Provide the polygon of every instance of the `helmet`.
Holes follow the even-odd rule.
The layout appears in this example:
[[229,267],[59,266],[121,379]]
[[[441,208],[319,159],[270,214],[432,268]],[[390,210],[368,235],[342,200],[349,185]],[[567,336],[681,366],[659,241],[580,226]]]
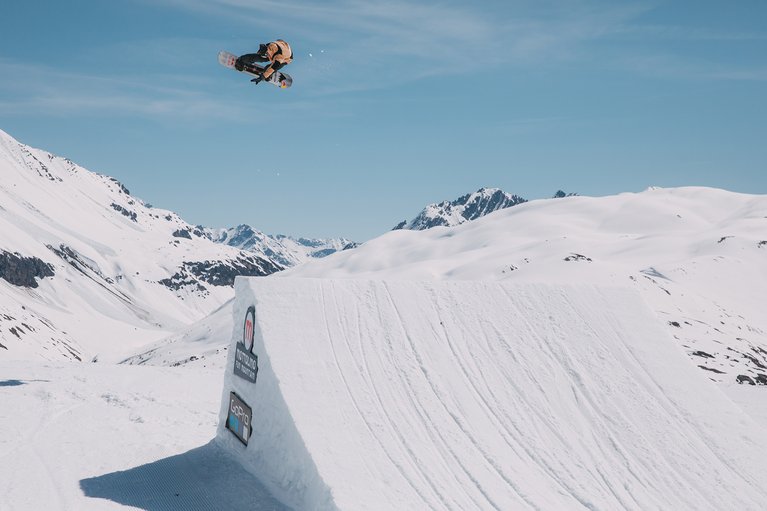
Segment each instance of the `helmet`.
[[280,87],[283,88],[287,88],[291,86],[293,81],[291,77],[288,75],[284,74],[282,75],[282,79],[280,82]]

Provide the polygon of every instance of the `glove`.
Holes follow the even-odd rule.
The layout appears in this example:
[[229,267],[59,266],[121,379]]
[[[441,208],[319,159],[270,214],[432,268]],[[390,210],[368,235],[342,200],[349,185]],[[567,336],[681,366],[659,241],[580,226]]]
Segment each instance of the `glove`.
[[254,83],[254,84],[258,84],[263,80],[263,76],[259,76],[257,77],[250,80],[250,81]]

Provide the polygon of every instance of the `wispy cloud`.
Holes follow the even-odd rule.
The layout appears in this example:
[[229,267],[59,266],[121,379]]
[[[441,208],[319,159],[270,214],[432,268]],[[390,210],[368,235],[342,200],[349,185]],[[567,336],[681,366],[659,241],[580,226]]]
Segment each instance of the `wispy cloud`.
[[177,120],[193,121],[197,119],[235,119],[243,117],[243,113],[233,105],[205,92],[198,87],[185,87],[178,83],[178,77],[152,75],[112,77],[94,74],[64,71],[43,65],[23,64],[0,58],[0,75],[13,79],[0,81],[0,113],[8,115],[31,114],[43,114],[51,116],[84,115],[121,115],[131,117],[147,117],[159,120],[171,117]]
[[668,41],[703,41],[723,44],[741,41],[762,41],[767,39],[763,33],[742,33],[705,27],[653,24],[647,16],[658,6],[657,0],[641,0],[617,3],[601,0],[562,1],[558,0],[492,0],[471,4],[467,2],[394,0],[387,2],[363,0],[329,0],[321,3],[304,0],[152,0],[186,11],[227,20],[241,36],[243,27],[255,35],[231,51],[247,51],[259,41],[282,36],[293,42],[298,57],[290,69],[298,76],[308,94],[322,95],[391,87],[429,77],[460,79],[487,68],[504,67],[523,72],[530,68],[556,68],[563,65],[596,70],[611,69],[640,75],[670,78],[763,80],[763,68],[742,63],[740,68],[723,58],[706,63],[695,57],[674,52]]
[[[239,0],[163,0],[166,4],[212,16],[220,16],[262,30],[266,38],[280,35],[289,39],[293,36],[327,50],[323,56],[311,49],[295,48],[305,67],[302,78],[312,80],[320,91],[337,91],[341,80],[345,89],[360,89],[392,85],[428,76],[460,75],[496,65],[543,63],[569,58],[581,43],[598,38],[620,26],[646,9],[642,4],[615,6],[609,4],[514,1],[480,4],[399,0],[384,2],[357,0],[338,0],[319,3],[305,1]],[[301,64],[298,60],[292,68],[297,70]]]
[[761,66],[739,67],[735,64],[730,63],[712,62],[697,58],[676,56],[671,54],[655,53],[643,53],[630,56],[614,57],[613,65],[635,74],[659,78],[693,80],[742,81],[753,81],[758,82],[767,81],[767,65]]
[[614,34],[630,39],[642,40],[650,37],[656,40],[675,41],[714,41],[727,42],[750,41],[767,41],[767,32],[756,32],[750,31],[746,32],[716,29],[708,27],[695,27],[675,25],[645,24],[636,24],[632,25],[621,25],[614,30]]

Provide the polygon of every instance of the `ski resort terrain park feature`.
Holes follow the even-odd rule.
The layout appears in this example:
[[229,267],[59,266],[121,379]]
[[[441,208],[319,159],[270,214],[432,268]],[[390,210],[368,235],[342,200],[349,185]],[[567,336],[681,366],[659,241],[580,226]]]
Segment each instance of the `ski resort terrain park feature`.
[[[233,333],[225,377],[216,443],[284,504],[300,510],[587,509],[761,509],[767,497],[767,476],[758,468],[767,454],[766,431],[729,400],[691,364],[633,289],[487,282],[433,282],[255,278],[237,278]],[[243,350],[258,358],[256,382],[234,371],[236,359]],[[233,426],[233,405],[240,415],[247,409],[248,432]]]

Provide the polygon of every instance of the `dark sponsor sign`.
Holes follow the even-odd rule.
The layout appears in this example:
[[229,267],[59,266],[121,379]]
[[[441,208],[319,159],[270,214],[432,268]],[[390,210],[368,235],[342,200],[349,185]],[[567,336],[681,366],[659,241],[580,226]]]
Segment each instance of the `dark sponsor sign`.
[[243,329],[242,344],[245,346],[246,350],[252,352],[254,341],[255,310],[255,306],[250,306],[247,310],[245,320],[243,325]]
[[256,382],[258,367],[258,357],[246,350],[241,343],[237,343],[236,346],[234,366],[234,374],[252,383]]
[[233,392],[231,392],[226,423],[226,427],[244,444],[247,446],[249,437],[252,431],[251,427],[252,419],[252,409]]
[[236,343],[234,370],[234,374],[250,382],[255,383],[258,370],[258,357],[252,353],[254,341],[255,315],[255,306],[250,306],[247,310],[243,325],[241,342]]

